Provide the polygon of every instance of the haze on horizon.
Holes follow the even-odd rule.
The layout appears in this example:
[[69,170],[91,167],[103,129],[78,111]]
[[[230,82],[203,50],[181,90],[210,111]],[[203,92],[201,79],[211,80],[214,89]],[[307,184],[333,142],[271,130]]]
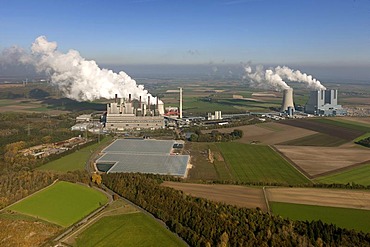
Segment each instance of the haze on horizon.
[[[225,76],[232,76],[238,65],[248,63],[270,65],[286,65],[314,75],[324,80],[336,79],[360,81],[369,81],[370,73],[370,2],[366,0],[323,1],[315,0],[294,1],[290,0],[277,1],[269,0],[225,0],[185,1],[139,0],[102,2],[97,0],[87,1],[55,1],[39,0],[35,1],[9,0],[0,0],[0,51],[15,45],[29,51],[32,42],[39,36],[44,35],[50,40],[58,42],[58,49],[65,53],[71,49],[77,50],[85,58],[96,61],[102,67],[127,69],[134,77],[152,73],[163,74],[176,71],[185,74],[213,75],[225,70]],[[4,58],[0,58],[0,75],[8,75],[14,72],[22,74],[19,70],[12,68]],[[191,72],[195,65],[203,65],[198,67],[199,72]]]

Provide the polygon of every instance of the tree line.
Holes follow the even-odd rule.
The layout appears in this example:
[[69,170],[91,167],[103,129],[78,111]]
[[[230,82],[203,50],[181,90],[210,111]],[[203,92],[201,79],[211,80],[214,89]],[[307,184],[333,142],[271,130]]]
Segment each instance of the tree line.
[[367,147],[369,147],[370,149],[370,137],[366,137],[368,138],[365,138],[354,143]]
[[180,236],[191,246],[366,246],[370,245],[370,234],[339,228],[331,224],[326,224],[319,221],[306,222],[300,221],[294,221],[262,212],[260,209],[247,209],[221,203],[212,202],[208,200],[189,196],[180,191],[159,185],[164,177],[157,175],[152,175],[125,173],[105,174],[102,178],[105,185],[117,193],[135,203],[166,223],[169,228]]
[[243,132],[242,130],[234,129],[232,132],[228,133],[222,133],[216,130],[213,130],[209,133],[204,133],[200,130],[198,130],[190,136],[189,141],[196,142],[226,142],[234,140],[239,139],[243,136]]

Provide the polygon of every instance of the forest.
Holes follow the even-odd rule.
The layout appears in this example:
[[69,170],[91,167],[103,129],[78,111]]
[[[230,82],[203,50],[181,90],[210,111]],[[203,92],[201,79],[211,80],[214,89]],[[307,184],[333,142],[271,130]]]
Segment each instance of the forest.
[[318,221],[307,222],[289,220],[263,212],[259,209],[240,208],[222,203],[217,203],[204,199],[191,197],[179,191],[159,185],[164,177],[157,175],[152,175],[125,173],[127,174],[105,174],[102,178],[103,183],[109,188],[143,208],[166,223],[169,228],[180,236],[191,246],[310,246],[370,246],[370,234],[343,229]]
[[243,136],[243,131],[241,130],[236,129],[229,133],[222,133],[216,130],[213,130],[209,133],[203,133],[199,130],[195,131],[195,133],[191,134],[189,141],[196,142],[225,142],[234,140],[239,139]]

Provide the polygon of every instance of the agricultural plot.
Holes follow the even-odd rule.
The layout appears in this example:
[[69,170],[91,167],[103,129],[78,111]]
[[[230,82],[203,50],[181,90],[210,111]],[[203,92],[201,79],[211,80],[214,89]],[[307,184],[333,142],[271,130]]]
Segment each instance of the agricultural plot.
[[351,141],[367,132],[362,129],[355,128],[351,127],[354,125],[345,125],[335,124],[337,122],[324,119],[295,119],[293,120],[282,121],[279,123],[285,124],[291,126],[298,127],[314,131],[339,138],[347,141]]
[[282,153],[308,174],[313,177],[317,177],[350,166],[363,163],[369,161],[370,157],[368,148],[360,148],[332,147],[324,147],[302,146],[296,146],[276,145],[275,147]]
[[310,181],[294,168],[276,152],[267,146],[252,145],[236,143],[217,143],[217,145],[230,170],[234,180],[244,182],[262,182],[294,184],[300,184],[309,183]]
[[344,184],[353,183],[360,184],[366,186],[370,186],[370,163],[362,166],[356,167],[350,170],[344,171],[330,175],[317,178],[315,181],[322,183],[333,184],[333,183]]
[[250,144],[251,142],[268,145],[272,145],[297,139],[312,135],[318,133],[316,132],[300,128],[290,126],[278,123],[263,123],[259,124],[241,126],[230,128],[225,128],[219,129],[216,131],[230,133],[235,129],[239,129],[243,131],[243,137],[236,141],[243,143]]
[[241,186],[232,185],[208,184],[196,184],[186,183],[172,182],[166,181],[161,185],[183,191],[185,193],[195,197],[199,197],[208,199],[214,201],[234,205],[241,207],[252,208],[256,208],[258,207],[265,211],[267,210],[266,203],[264,197],[263,192],[261,188],[256,188]]
[[314,146],[331,147],[335,147],[343,144],[347,142],[346,140],[339,138],[335,136],[331,136],[326,134],[320,133],[316,133],[318,134],[315,134],[296,139],[280,143],[278,144],[281,145],[304,146]]
[[345,208],[332,207],[318,206],[298,204],[284,203],[280,202],[273,202],[269,204],[273,213],[289,219],[306,221],[319,220],[326,223],[330,224],[334,224],[339,227],[350,229],[354,229],[358,231],[370,232],[370,214],[370,210],[365,210]]
[[126,214],[104,217],[91,226],[77,238],[75,246],[113,246],[111,247],[120,246],[131,247],[142,246],[142,247],[149,246],[171,246],[175,247],[180,246],[186,246],[186,244],[178,238],[171,232],[154,219],[142,213],[133,213],[129,214]]
[[322,206],[337,207],[359,209],[363,209],[370,210],[370,191],[354,190],[331,189],[311,188],[280,188],[266,188],[266,192],[268,200],[274,202],[282,202],[299,204],[316,205]]
[[67,227],[73,224],[104,204],[108,201],[107,197],[102,192],[80,185],[61,181],[45,189],[40,191],[8,208],[10,210],[37,218],[65,227]]

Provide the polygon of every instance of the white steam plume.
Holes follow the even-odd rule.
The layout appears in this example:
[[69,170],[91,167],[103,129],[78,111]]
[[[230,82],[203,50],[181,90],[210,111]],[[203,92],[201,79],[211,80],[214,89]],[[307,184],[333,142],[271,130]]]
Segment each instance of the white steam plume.
[[[147,96],[151,95],[145,90],[143,85],[137,85],[135,81],[123,71],[116,73],[111,70],[99,68],[96,62],[92,60],[87,60],[80,56],[79,52],[75,50],[70,50],[66,53],[62,53],[57,50],[57,42],[48,42],[45,36],[39,36],[32,45],[30,55],[26,54],[19,61],[33,64],[38,72],[46,72],[51,74],[51,82],[59,87],[64,93],[66,97],[80,101],[89,101],[101,98],[113,98],[116,94],[120,97],[128,98],[129,94],[134,98],[138,99],[141,95],[143,101],[147,101]],[[156,103],[156,98],[153,98],[152,103]]]
[[290,88],[282,78],[272,70],[268,69],[269,70],[264,70],[263,66],[259,65],[257,65],[255,71],[250,67],[252,66],[246,66],[244,67],[245,71],[244,79],[248,78],[249,80],[250,85],[253,87],[267,89],[274,89],[281,90]]
[[316,90],[320,89],[324,90],[326,89],[320,82],[320,81],[305,73],[303,73],[298,70],[293,70],[285,66],[281,67],[279,66],[274,69],[274,70],[277,75],[284,79],[295,82],[300,82],[307,83],[307,87],[310,88],[316,89]]

